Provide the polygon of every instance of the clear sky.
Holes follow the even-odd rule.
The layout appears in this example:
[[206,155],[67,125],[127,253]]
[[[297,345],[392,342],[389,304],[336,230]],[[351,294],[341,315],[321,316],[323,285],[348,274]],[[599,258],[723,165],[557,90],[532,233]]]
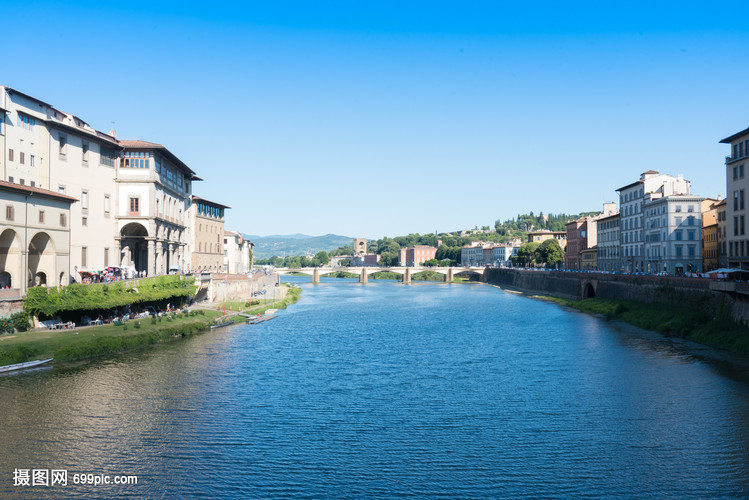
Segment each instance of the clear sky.
[[691,179],[693,192],[705,196],[725,195],[724,158],[730,150],[718,141],[749,126],[748,2],[623,2],[284,2],[32,1],[4,0],[0,6],[3,38],[0,48],[0,82],[76,115],[102,131],[115,129],[119,138],[161,142],[206,180],[195,184],[194,194],[229,206],[226,228],[259,235],[300,233],[376,237],[471,228],[532,211],[575,213],[600,209],[602,202],[616,199],[615,189],[636,180],[642,171],[653,169]]

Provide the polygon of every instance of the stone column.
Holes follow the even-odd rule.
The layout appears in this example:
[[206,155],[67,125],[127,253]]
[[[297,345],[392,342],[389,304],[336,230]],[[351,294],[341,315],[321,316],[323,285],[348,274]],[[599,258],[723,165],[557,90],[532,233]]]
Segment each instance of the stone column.
[[362,268],[359,281],[361,283],[367,283],[368,281],[368,276],[366,272],[366,268],[362,267]]
[[175,252],[174,245],[173,243],[168,243],[168,250],[166,266],[165,273],[168,273],[170,268],[175,266],[174,265],[174,256]]
[[405,284],[409,284],[411,281],[411,272],[410,268],[406,267],[403,274],[402,279],[402,283]]
[[446,276],[446,283],[452,283],[452,282],[454,278],[453,272],[453,268],[451,267],[449,267]]
[[156,243],[154,238],[147,238],[148,247],[147,256],[147,266],[148,275],[152,276],[156,274]]
[[312,283],[315,284],[319,284],[320,280],[320,273],[318,268],[314,268],[312,278]]

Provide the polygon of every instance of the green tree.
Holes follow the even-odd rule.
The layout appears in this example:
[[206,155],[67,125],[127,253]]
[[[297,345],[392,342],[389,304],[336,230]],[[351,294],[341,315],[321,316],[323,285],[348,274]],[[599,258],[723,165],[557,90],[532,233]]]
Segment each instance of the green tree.
[[546,267],[551,267],[553,268],[564,261],[564,251],[556,239],[548,239],[539,245],[535,252],[535,259],[537,263],[546,265]]
[[313,265],[317,267],[324,266],[328,264],[330,260],[330,257],[327,252],[323,251],[318,251],[312,259],[314,263]]
[[513,258],[513,263],[518,266],[529,267],[535,264],[535,256],[536,258],[535,250],[539,247],[539,243],[534,242],[530,242],[523,245],[519,248],[517,254]]

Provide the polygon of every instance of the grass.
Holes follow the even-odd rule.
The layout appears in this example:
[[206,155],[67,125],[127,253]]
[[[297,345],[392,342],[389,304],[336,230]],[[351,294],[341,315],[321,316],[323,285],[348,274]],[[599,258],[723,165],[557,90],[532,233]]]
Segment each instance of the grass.
[[733,320],[728,310],[720,307],[717,314],[712,314],[704,308],[687,306],[682,304],[669,304],[609,299],[597,299],[571,300],[549,297],[543,298],[574,308],[583,312],[600,315],[609,320],[616,320],[625,322],[641,328],[658,332],[668,336],[683,338],[713,347],[749,355],[749,327]]
[[[0,365],[13,364],[35,359],[43,359],[51,357],[61,360],[83,359],[89,357],[95,357],[99,354],[75,356],[73,352],[84,353],[87,349],[84,345],[122,344],[118,352],[146,343],[155,343],[149,340],[167,332],[167,339],[182,329],[192,331],[201,326],[209,326],[220,313],[206,310],[202,315],[188,316],[184,314],[152,320],[148,319],[128,321],[119,326],[105,325],[67,330],[40,330],[18,333],[12,336],[0,337]],[[121,340],[114,341],[113,337]],[[105,354],[111,354],[108,350]]]

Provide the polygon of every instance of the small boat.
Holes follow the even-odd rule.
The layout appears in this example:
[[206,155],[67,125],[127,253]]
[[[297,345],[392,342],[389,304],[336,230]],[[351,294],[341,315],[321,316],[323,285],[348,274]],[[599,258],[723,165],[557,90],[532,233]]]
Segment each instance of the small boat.
[[10,365],[0,366],[0,373],[12,371],[29,368],[41,365],[52,361],[54,358],[47,358],[49,359],[31,361]]
[[232,321],[226,321],[212,325],[211,326],[210,328],[213,329],[219,328],[234,324],[234,322]]

